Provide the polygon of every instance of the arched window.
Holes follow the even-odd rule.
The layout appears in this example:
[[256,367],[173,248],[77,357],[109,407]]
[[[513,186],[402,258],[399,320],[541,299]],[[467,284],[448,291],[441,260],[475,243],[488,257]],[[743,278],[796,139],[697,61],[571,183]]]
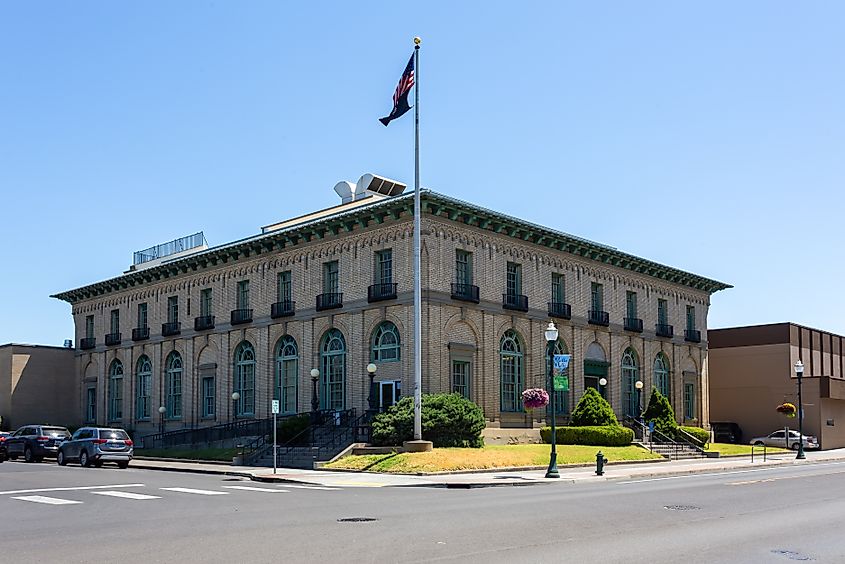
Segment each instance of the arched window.
[[166,361],[165,398],[166,415],[169,419],[178,419],[182,417],[182,385],[183,365],[181,356],[178,352],[174,351],[169,354]]
[[109,374],[108,397],[108,421],[116,421],[122,418],[123,373],[123,364],[118,360],[114,360],[110,366]]
[[145,354],[138,359],[136,366],[136,418],[140,420],[149,419],[151,415],[151,391],[152,369],[150,360]]
[[523,410],[521,395],[524,387],[523,367],[523,355],[518,334],[512,330],[507,330],[500,341],[500,367],[501,389],[501,412],[518,412]]
[[625,415],[633,417],[639,417],[639,413],[638,396],[635,384],[639,376],[639,371],[637,363],[636,354],[633,349],[627,348],[623,354],[621,363],[622,373],[623,407]]
[[657,390],[671,402],[671,394],[669,368],[668,360],[663,353],[659,353],[654,360],[653,369],[653,384]]
[[320,396],[321,409],[343,410],[345,405],[346,348],[343,334],[337,329],[331,329],[324,334],[320,343],[322,389]]
[[373,333],[371,359],[375,362],[392,362],[400,360],[400,341],[399,332],[396,326],[392,322],[386,321],[379,325]]
[[298,356],[298,348],[295,339],[290,336],[284,336],[279,340],[276,350],[276,368],[274,398],[280,401],[280,412],[287,414],[296,413],[297,409]]
[[[559,390],[555,392],[555,410],[558,415],[569,413],[569,391]],[[554,355],[568,354],[567,347],[563,341],[559,339],[555,344],[554,351]],[[544,382],[547,382],[549,377],[549,361],[547,352],[548,348],[544,351],[546,371],[544,375]],[[561,374],[568,379],[570,372],[569,367]],[[551,413],[551,402],[547,408],[547,412]],[[547,383],[543,387],[545,388],[550,385]],[[571,387],[571,379],[569,383]]]
[[256,364],[254,348],[249,342],[244,341],[237,348],[235,353],[234,392],[239,393],[239,398],[235,402],[235,416],[253,416],[255,411],[255,378]]

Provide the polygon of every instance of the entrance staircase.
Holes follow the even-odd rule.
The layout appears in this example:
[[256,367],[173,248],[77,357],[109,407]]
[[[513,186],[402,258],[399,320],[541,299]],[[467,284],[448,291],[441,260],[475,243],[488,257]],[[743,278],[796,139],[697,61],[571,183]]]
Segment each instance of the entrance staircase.
[[676,439],[671,438],[655,430],[651,432],[643,422],[627,415],[624,419],[625,425],[634,431],[635,439],[635,444],[643,448],[670,460],[685,460],[705,458],[712,456],[703,450],[703,445],[696,438],[680,430]]

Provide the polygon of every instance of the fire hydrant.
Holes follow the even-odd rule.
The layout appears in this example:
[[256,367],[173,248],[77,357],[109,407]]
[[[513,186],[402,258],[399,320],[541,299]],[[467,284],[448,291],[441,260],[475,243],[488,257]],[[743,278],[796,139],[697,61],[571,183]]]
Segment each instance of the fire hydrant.
[[604,465],[607,464],[608,460],[602,453],[603,452],[599,451],[596,456],[596,475],[601,476],[604,474]]

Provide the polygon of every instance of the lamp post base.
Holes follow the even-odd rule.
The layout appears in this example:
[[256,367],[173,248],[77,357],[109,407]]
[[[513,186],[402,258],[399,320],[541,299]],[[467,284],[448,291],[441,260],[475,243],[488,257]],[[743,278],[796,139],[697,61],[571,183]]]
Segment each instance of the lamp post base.
[[432,451],[433,447],[433,443],[431,441],[421,440],[412,440],[403,442],[403,448],[404,452],[427,452]]
[[561,478],[556,464],[556,453],[552,453],[551,456],[549,466],[545,475],[545,478]]

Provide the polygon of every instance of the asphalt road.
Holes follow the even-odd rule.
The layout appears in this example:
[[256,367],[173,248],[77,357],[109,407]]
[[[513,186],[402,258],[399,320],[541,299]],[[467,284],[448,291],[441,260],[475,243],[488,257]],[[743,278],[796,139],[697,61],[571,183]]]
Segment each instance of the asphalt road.
[[263,484],[234,478],[135,469],[59,467],[54,464],[0,463],[0,562],[311,562],[321,560],[340,562],[616,562],[751,563],[808,561],[845,563],[845,537],[840,530],[845,510],[845,463],[823,463],[802,466],[643,480],[541,485],[464,490],[428,488],[314,488],[281,484]]

